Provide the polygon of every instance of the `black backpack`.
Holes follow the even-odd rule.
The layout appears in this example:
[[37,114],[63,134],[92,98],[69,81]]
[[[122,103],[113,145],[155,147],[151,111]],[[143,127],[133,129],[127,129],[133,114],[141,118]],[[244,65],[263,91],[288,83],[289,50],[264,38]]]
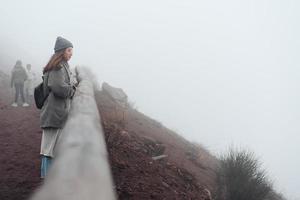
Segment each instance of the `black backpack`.
[[[42,77],[43,79],[43,83],[42,81],[39,85],[35,87],[34,91],[34,95],[35,103],[37,108],[40,109],[43,107],[45,101],[49,95],[50,91],[49,91],[45,93],[44,88],[44,76]],[[48,81],[48,76],[47,78],[47,83]]]

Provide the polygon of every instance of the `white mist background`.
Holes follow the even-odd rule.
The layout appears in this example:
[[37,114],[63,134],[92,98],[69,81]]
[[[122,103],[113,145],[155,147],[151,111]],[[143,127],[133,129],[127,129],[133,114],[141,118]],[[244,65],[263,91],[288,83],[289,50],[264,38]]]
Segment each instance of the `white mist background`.
[[6,64],[3,68],[8,72],[18,58],[33,65],[33,69],[40,72],[53,52],[54,43],[57,36],[63,36],[74,43],[74,54],[70,63],[72,67],[78,64],[83,64],[92,67],[101,82],[105,81],[114,86],[123,88],[140,111],[161,122],[191,141],[200,143],[216,154],[224,153],[231,144],[252,150],[260,159],[274,181],[277,189],[285,194],[291,199],[299,199],[300,165],[299,151],[300,137],[300,65],[299,13],[300,5],[299,1],[239,1],[235,0],[223,1],[168,1],[164,0],[142,1],[133,0],[125,1],[39,1],[35,0],[21,1],[14,0],[8,1],[0,0],[1,5],[0,10],[0,59]]

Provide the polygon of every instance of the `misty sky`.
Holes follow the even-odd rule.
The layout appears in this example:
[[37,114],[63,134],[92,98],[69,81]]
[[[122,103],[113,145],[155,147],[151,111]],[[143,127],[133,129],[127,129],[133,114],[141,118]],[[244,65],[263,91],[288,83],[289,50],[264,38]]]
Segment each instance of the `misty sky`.
[[12,67],[17,59],[21,59],[24,64],[31,63],[34,70],[40,72],[53,52],[54,43],[57,36],[63,36],[74,43],[74,54],[70,63],[72,67],[78,64],[88,65],[95,70],[101,84],[104,80],[114,86],[123,88],[139,110],[179,133],[191,141],[200,143],[216,154],[223,152],[231,145],[249,149],[255,152],[264,164],[275,183],[277,189],[293,199],[300,198],[300,159],[298,155],[300,151],[300,75],[300,29],[299,25],[300,13],[300,1],[263,0],[241,1],[234,0],[222,1],[195,1],[161,0],[143,1],[139,0],[115,1],[42,1],[34,0],[20,1],[12,0],[8,1],[0,0],[0,60],[6,65],[1,67],[6,71]]

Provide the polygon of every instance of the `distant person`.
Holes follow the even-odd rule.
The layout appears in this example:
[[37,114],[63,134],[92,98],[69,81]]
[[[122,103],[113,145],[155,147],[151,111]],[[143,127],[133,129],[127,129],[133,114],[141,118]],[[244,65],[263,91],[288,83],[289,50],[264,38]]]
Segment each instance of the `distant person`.
[[28,77],[26,81],[25,82],[25,92],[26,102],[30,104],[32,103],[33,97],[33,92],[34,90],[33,85],[36,78],[36,76],[34,72],[32,71],[31,66],[32,65],[28,64],[26,66],[27,77]]
[[61,37],[57,37],[54,49],[55,52],[50,59],[47,65],[44,67],[43,72],[44,92],[49,95],[45,101],[43,106],[41,110],[40,119],[41,124],[40,125],[43,130],[41,142],[41,178],[44,178],[46,176],[52,160],[55,156],[55,147],[60,136],[61,131],[67,119],[70,108],[72,98],[76,91],[76,87],[72,78],[71,73],[68,62],[72,56],[73,50],[73,46],[71,42]]
[[28,79],[26,71],[22,65],[22,61],[18,60],[15,65],[12,71],[11,80],[11,86],[12,88],[15,87],[15,97],[14,101],[12,105],[13,107],[17,107],[18,105],[18,98],[20,95],[23,103],[22,106],[24,107],[28,107],[29,105],[30,104],[26,103],[24,96],[24,82]]

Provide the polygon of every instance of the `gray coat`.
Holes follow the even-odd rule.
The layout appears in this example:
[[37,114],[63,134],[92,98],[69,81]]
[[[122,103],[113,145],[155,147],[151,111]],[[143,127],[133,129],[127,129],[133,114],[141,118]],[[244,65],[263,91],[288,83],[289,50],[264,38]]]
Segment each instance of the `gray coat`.
[[26,71],[22,66],[16,65],[12,71],[11,82],[11,86],[13,86],[15,84],[24,84],[25,80],[27,80],[27,75]]
[[69,66],[67,62],[64,61],[59,64],[59,66],[52,70],[45,73],[44,76],[44,90],[46,93],[49,92],[49,95],[46,100],[41,110],[40,118],[41,124],[41,128],[50,128],[48,127],[57,128],[62,128],[67,120],[68,114],[70,108],[71,100],[75,92],[76,88],[75,86],[71,84],[71,73],[69,69]]

